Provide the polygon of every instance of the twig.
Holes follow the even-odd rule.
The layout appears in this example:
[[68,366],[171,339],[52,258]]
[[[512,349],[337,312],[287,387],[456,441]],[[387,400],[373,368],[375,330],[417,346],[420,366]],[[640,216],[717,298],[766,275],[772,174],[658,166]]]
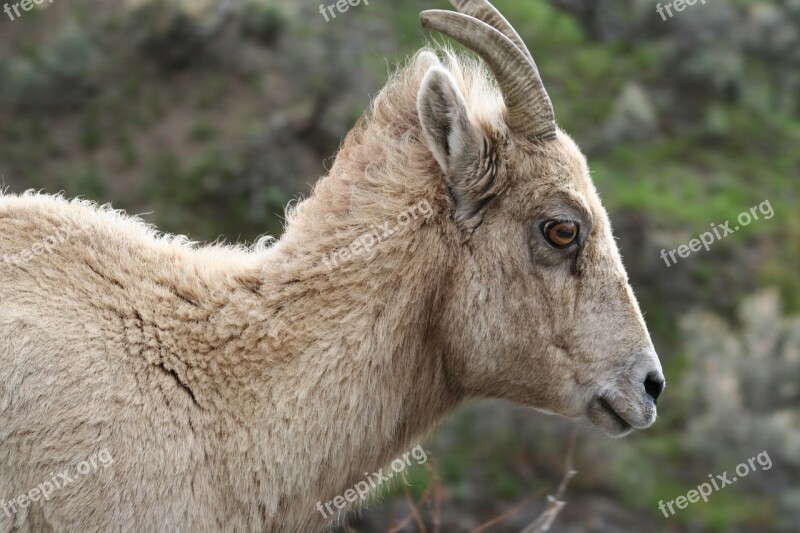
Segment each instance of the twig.
[[392,512],[390,522],[390,527],[386,533],[398,533],[414,518],[410,514],[396,524],[392,525],[396,519],[397,503],[396,501],[392,508]]
[[434,493],[433,510],[431,514],[434,527],[434,533],[440,533],[441,529],[441,507],[444,490],[439,483],[439,479],[437,475],[434,478]]
[[503,521],[517,513],[527,506],[532,502],[540,497],[543,491],[541,491],[529,497],[522,502],[505,513],[475,528],[471,533],[480,533],[492,526]]
[[408,487],[405,487],[405,496],[411,512],[414,518],[421,533],[427,533],[427,531],[423,520],[412,498]]
[[413,516],[409,514],[409,515],[405,517],[402,521],[393,526],[391,526],[387,533],[398,533],[404,529],[406,525],[410,523],[413,518]]
[[415,505],[407,487],[405,489],[405,496],[411,512],[400,522],[395,525],[391,525],[395,520],[395,507],[393,507],[392,517],[390,521],[390,528],[386,533],[397,533],[403,529],[406,525],[410,523],[412,519],[415,519],[419,528],[422,533],[426,533],[424,522],[418,510],[417,506],[427,504],[430,497],[431,491],[430,487],[425,491],[416,505]]
[[577,438],[578,428],[576,424],[573,428],[570,438],[565,464],[565,474],[554,497],[553,495],[548,495],[548,506],[539,518],[520,533],[540,533],[548,531],[554,521],[566,503],[567,502],[561,500],[570,481],[577,473],[573,468],[573,461]]

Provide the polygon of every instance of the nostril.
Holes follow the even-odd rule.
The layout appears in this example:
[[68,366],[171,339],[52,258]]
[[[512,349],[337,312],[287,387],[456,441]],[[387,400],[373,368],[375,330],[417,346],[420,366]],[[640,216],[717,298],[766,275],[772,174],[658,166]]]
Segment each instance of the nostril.
[[665,387],[665,380],[658,372],[651,372],[645,380],[644,384],[646,392],[653,400],[655,403]]

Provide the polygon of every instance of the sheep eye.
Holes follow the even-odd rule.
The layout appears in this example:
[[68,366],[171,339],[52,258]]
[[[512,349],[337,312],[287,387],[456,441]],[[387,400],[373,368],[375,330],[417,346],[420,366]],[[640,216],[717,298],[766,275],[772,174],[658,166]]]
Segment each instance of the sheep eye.
[[564,248],[574,243],[579,233],[579,226],[575,222],[550,220],[543,227],[543,234],[547,241],[554,246],[560,248]]

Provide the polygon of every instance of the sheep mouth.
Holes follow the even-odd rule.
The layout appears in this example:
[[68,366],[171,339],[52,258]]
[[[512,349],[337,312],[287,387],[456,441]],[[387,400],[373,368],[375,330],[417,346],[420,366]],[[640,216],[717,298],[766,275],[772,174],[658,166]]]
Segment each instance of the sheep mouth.
[[610,404],[605,398],[598,398],[598,403],[603,410],[621,427],[627,430],[632,429],[632,425],[625,420],[622,416],[617,413]]
[[612,437],[620,437],[626,435],[632,431],[634,426],[618,413],[612,406],[608,400],[602,397],[597,397],[587,414],[587,418],[595,425],[608,435]]

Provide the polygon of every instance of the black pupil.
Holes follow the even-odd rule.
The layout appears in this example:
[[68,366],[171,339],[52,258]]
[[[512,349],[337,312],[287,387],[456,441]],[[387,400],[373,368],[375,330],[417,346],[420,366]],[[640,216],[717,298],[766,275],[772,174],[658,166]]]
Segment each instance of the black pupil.
[[574,228],[570,225],[563,224],[556,227],[556,233],[559,238],[565,240],[569,240],[573,237],[574,233]]
[[576,223],[563,221],[562,222],[550,221],[544,226],[543,231],[545,238],[552,244],[558,247],[566,247],[572,244],[575,240],[577,236],[579,227]]

